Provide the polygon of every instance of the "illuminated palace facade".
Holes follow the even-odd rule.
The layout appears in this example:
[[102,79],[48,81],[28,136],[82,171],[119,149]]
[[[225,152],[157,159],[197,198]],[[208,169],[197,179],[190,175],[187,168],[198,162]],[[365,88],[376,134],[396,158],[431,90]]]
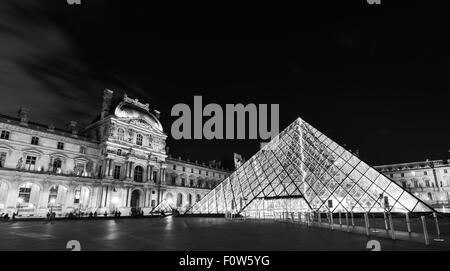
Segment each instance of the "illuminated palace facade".
[[228,176],[229,172],[213,164],[198,163],[171,158],[166,152],[166,135],[159,120],[159,112],[155,110],[151,111],[148,104],[143,104],[126,96],[118,97],[110,90],[104,90],[103,102],[99,116],[81,132],[77,131],[77,122],[71,122],[67,130],[56,129],[53,125],[46,126],[29,121],[29,113],[27,109],[20,109],[17,118],[6,116],[0,116],[0,213],[16,213],[23,217],[29,216],[40,217],[44,216],[50,211],[62,216],[72,212],[96,212],[100,215],[120,211],[124,216],[143,211],[146,215],[163,200],[174,208],[184,211],[198,201],[221,181]]
[[450,160],[427,160],[418,162],[395,164],[378,166],[374,167],[387,177],[391,179],[413,194],[439,211],[448,213],[450,210]]

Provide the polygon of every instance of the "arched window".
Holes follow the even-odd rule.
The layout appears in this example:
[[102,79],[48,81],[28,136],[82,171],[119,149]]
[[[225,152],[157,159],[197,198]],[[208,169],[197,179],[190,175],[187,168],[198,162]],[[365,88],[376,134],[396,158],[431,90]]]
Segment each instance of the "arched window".
[[142,182],[143,180],[143,168],[140,166],[136,166],[134,172],[134,181],[138,182]]
[[53,163],[52,167],[53,165],[53,172],[56,173],[61,173],[62,162],[61,159],[57,158],[55,159],[54,159]]
[[123,141],[125,140],[125,133],[124,129],[120,128],[119,130],[118,128],[118,140]]
[[142,146],[143,138],[141,134],[137,134],[136,139],[136,144]]

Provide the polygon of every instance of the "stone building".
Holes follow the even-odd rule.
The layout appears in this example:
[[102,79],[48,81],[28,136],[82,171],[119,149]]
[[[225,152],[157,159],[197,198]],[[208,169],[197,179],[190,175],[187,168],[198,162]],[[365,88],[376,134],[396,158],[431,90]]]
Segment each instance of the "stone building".
[[426,161],[406,163],[386,165],[376,166],[375,168],[385,175],[387,177],[393,180],[413,194],[439,211],[444,212],[450,212],[450,160],[426,160]]
[[50,210],[61,217],[71,212],[96,212],[100,214],[120,211],[125,215],[143,211],[146,215],[165,198],[176,209],[184,210],[200,199],[212,188],[229,175],[229,171],[213,166],[174,159],[167,155],[165,141],[167,137],[159,120],[159,111],[151,110],[149,106],[127,96],[117,97],[109,90],[105,90],[101,110],[97,118],[82,131],[78,133],[77,122],[70,122],[66,130],[58,129],[51,125],[47,126],[29,121],[29,113],[27,109],[20,109],[17,118],[0,115],[0,213],[17,213],[21,216],[45,216]]

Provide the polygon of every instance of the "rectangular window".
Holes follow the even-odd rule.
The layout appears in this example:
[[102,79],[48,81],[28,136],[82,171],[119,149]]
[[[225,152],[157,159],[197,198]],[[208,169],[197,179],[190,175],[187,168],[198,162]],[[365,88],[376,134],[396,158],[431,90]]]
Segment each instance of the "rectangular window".
[[8,131],[1,131],[1,133],[0,138],[5,140],[9,140],[10,132]]
[[26,186],[19,188],[19,199],[22,199],[22,203],[29,203],[31,192],[31,185],[30,187]]
[[173,170],[176,170],[176,165],[173,165]]
[[6,157],[7,154],[4,152],[0,152],[0,168],[1,168],[5,167]]
[[25,165],[26,163],[25,169],[28,170],[35,170],[35,167],[37,158],[33,156],[27,156]]
[[151,207],[156,207],[156,201],[155,200],[151,200]]
[[390,174],[390,178],[394,178],[394,175],[392,174]]
[[153,181],[156,182],[157,182],[157,173],[155,170],[153,173]]
[[62,150],[64,149],[64,143],[62,142],[58,142],[57,145],[57,149]]
[[32,137],[31,144],[34,145],[38,145],[39,143],[39,138],[37,137]]
[[82,154],[86,154],[86,147],[82,146],[80,146],[80,153]]
[[120,176],[121,166],[116,165],[114,168],[113,178],[116,179],[120,179]]
[[191,169],[191,173],[194,173],[194,169],[192,167]]
[[405,188],[407,187],[407,185],[406,181],[402,181],[402,187]]
[[183,172],[187,171],[186,170],[185,166],[184,168],[183,166]]
[[401,173],[401,177],[404,177],[404,173]]
[[424,175],[427,175],[427,171],[426,172],[425,170]]
[[446,169],[444,169],[444,174],[447,174],[448,172],[448,170]]
[[206,170],[206,176],[210,175],[209,174],[208,170],[207,172]]

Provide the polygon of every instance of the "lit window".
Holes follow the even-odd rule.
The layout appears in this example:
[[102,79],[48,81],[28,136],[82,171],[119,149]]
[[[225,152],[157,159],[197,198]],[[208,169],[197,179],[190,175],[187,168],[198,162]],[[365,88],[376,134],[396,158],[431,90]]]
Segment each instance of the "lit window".
[[136,144],[140,146],[142,146],[142,144],[143,138],[141,134],[137,134],[136,139]]
[[6,155],[8,155],[4,152],[0,152],[0,168],[1,168],[5,167]]
[[32,137],[31,144],[34,145],[38,145],[39,143],[39,138],[37,137]]
[[62,150],[64,149],[64,143],[62,142],[58,142],[57,145],[57,149]]
[[118,140],[123,141],[125,140],[125,133],[124,129],[120,129],[122,128],[118,129]]
[[138,182],[142,182],[143,180],[143,168],[141,166],[137,166],[135,167],[134,176],[134,181]]
[[19,194],[18,198],[21,199],[21,203],[29,203],[31,193],[32,185],[31,183],[28,183],[21,186],[20,186],[19,190]]
[[53,172],[55,173],[59,173],[57,174],[61,173],[62,162],[61,159],[58,158],[54,160],[53,165]]
[[48,201],[49,206],[50,204],[54,204],[54,201],[55,203],[58,195],[58,186],[52,186],[50,189]]
[[27,156],[26,161],[26,165],[25,169],[28,170],[35,170],[36,160],[37,158],[33,156]]
[[3,130],[5,131],[1,131],[0,139],[9,140],[10,132],[8,131]]
[[113,175],[114,179],[120,179],[120,176],[121,166],[116,165],[114,169],[114,171]]

